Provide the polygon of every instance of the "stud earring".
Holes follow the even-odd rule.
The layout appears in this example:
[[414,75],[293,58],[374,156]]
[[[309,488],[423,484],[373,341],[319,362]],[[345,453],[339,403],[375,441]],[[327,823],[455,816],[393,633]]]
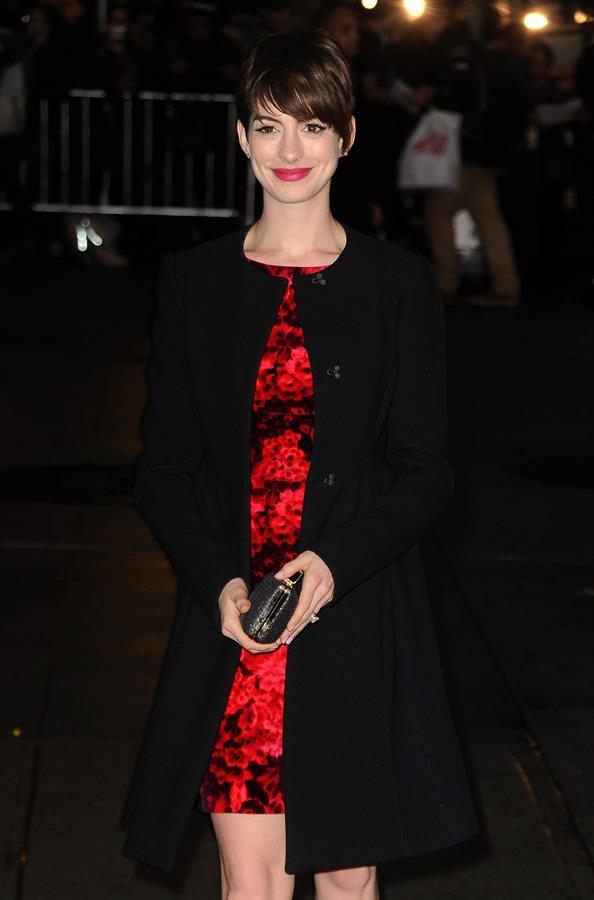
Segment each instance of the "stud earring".
[[348,149],[344,151],[342,155],[344,156],[348,155],[349,151]]
[[251,155],[248,151],[247,154],[247,159],[251,159]]

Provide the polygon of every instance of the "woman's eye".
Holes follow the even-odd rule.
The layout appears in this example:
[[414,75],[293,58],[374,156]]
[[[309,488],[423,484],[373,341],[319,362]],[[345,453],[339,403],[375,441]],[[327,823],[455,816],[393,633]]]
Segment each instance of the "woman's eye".
[[[318,123],[307,123],[305,126],[309,133],[317,134],[322,132],[326,130],[326,126],[324,126]],[[255,131],[259,133],[266,134],[271,134],[274,130],[274,126],[270,125],[262,125],[264,126],[255,127]]]

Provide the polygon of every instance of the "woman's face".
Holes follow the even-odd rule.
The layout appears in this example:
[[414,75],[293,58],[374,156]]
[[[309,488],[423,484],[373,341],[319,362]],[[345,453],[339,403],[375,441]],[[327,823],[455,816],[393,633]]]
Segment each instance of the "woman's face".
[[335,131],[315,117],[301,122],[273,107],[269,109],[258,109],[251,117],[249,131],[247,135],[241,122],[237,123],[238,135],[243,151],[250,154],[254,173],[264,190],[282,202],[302,202],[314,196],[328,184],[336,169],[342,149],[342,140]]

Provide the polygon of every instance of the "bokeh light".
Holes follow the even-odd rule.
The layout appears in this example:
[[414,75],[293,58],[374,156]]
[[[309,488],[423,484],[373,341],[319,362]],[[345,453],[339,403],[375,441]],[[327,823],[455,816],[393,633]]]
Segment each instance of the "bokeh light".
[[418,18],[424,14],[426,6],[425,0],[403,0],[404,8],[409,18]]
[[541,30],[547,27],[549,23],[547,16],[541,12],[535,11],[526,14],[523,20],[524,26],[530,30]]

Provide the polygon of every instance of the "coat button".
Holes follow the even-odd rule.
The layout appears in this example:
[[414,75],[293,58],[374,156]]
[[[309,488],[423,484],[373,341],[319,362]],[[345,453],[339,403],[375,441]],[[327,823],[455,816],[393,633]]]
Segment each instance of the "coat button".
[[334,473],[329,473],[323,480],[326,485],[330,486],[334,485],[335,477]]
[[341,377],[340,369],[340,365],[336,365],[332,367],[331,367],[326,370],[328,375],[337,379]]

